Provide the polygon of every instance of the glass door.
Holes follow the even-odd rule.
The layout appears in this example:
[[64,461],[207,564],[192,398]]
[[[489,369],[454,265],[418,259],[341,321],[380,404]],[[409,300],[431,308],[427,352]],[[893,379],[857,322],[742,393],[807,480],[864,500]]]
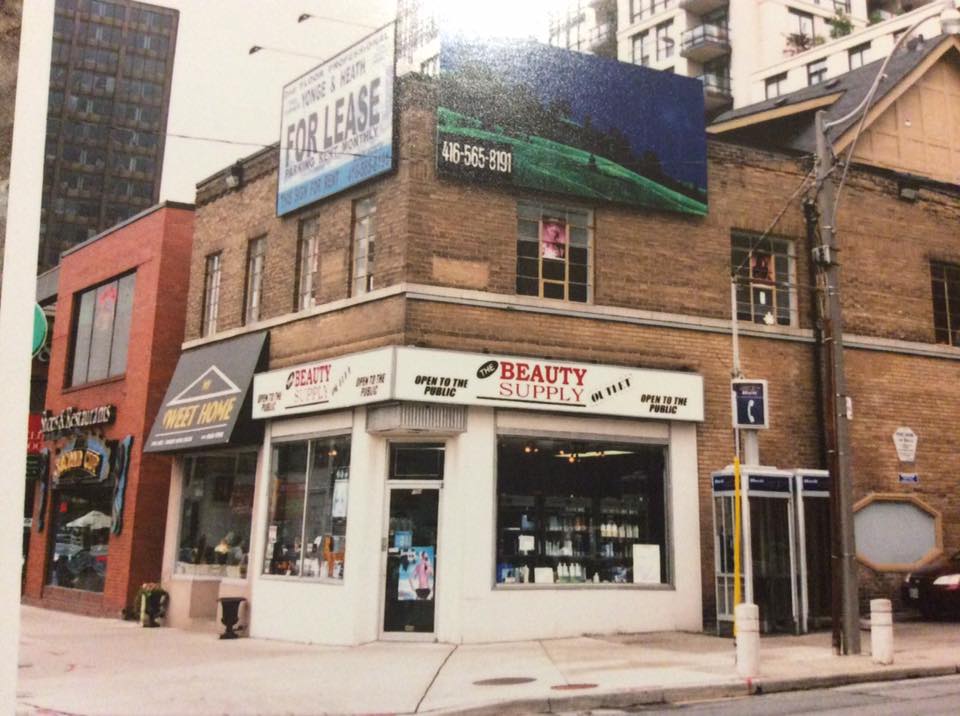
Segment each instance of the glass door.
[[437,549],[439,488],[403,486],[390,488],[389,494],[389,507],[383,629],[383,633],[434,633],[438,561]]

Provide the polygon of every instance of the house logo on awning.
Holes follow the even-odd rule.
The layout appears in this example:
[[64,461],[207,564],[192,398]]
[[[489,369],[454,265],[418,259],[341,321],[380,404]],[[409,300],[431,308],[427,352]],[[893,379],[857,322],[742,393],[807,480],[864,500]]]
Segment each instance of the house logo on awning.
[[167,407],[233,395],[243,392],[240,388],[225,374],[216,366],[212,365],[201,375],[173,398],[167,402]]

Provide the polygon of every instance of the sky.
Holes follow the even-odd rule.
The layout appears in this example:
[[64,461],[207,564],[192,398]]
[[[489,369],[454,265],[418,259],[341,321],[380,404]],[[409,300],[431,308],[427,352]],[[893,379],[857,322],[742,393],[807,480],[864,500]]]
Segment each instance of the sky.
[[[176,8],[180,14],[160,199],[194,202],[196,183],[236,161],[279,139],[281,89],[283,85],[394,18],[395,0],[157,0],[155,4]],[[316,16],[302,23],[296,21],[303,12]],[[248,50],[255,44],[266,49],[251,55]],[[175,135],[202,137],[207,140],[186,139]]]
[[[196,183],[255,151],[279,140],[281,90],[282,86],[394,18],[397,0],[153,0],[155,4],[177,8],[180,16],[160,199],[194,202]],[[546,34],[546,10],[560,0],[500,0],[488,0],[480,6],[470,0],[432,0],[441,4],[445,19],[484,32],[500,34]],[[303,12],[316,16],[300,24],[296,21]],[[202,137],[217,141],[187,140],[176,135]],[[253,44],[266,49],[250,56],[249,50]],[[503,17],[512,19],[504,26]]]

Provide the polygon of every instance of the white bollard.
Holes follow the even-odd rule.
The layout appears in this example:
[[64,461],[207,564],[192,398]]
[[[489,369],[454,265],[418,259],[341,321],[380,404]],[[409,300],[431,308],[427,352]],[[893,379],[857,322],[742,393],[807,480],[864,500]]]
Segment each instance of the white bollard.
[[759,654],[759,610],[757,604],[743,603],[735,607],[736,641],[737,673],[744,678],[752,678],[758,676]]
[[871,630],[871,650],[873,662],[882,665],[889,665],[893,663],[893,625],[891,603],[890,599],[872,599],[870,603],[871,616],[870,620]]

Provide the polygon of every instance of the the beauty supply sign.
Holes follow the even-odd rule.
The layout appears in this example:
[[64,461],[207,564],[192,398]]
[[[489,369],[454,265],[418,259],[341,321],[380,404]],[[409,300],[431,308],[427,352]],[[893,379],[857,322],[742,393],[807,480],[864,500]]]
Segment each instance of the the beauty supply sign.
[[254,379],[253,418],[273,418],[293,414],[322,411],[390,400],[502,407],[685,421],[703,421],[703,383],[700,375],[612,366],[402,347],[377,350],[259,374]]
[[395,59],[395,28],[392,22],[285,86],[282,95],[281,126],[277,213],[282,215],[389,170],[393,167],[393,102]]
[[645,370],[616,366],[572,363],[534,358],[521,358],[410,348],[397,348],[395,399],[402,400],[495,406],[658,419],[703,421],[703,384],[700,375],[665,371]]
[[295,414],[325,411],[391,399],[393,348],[383,348],[378,350],[325,360],[254,375],[253,419],[272,418]]

